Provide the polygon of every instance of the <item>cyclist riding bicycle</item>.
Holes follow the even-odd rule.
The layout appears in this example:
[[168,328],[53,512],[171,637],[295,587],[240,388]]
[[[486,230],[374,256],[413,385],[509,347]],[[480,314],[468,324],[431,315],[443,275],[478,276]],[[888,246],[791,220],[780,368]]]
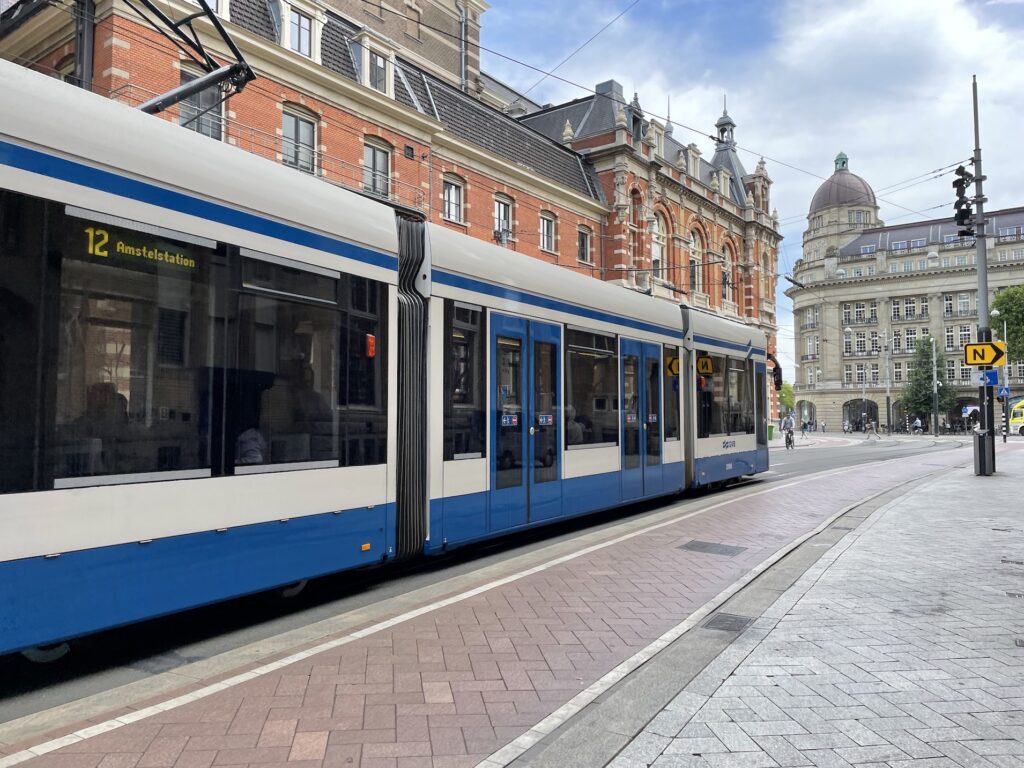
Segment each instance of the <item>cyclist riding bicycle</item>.
[[793,429],[794,431],[795,423],[793,416],[790,414],[783,419],[781,426],[785,436],[785,443],[787,450],[795,447]]

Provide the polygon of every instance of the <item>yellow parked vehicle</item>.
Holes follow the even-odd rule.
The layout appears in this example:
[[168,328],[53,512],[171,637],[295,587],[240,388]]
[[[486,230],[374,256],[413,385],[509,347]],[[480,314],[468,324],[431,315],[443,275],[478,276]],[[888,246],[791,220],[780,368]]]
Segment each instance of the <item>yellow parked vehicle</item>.
[[1024,400],[1021,400],[1012,407],[1009,417],[1009,434],[1015,434],[1024,436]]

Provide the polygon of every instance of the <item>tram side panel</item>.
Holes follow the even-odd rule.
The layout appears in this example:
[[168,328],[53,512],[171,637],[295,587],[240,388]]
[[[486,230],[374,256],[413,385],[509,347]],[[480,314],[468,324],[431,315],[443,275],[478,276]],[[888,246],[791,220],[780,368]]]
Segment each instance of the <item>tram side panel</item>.
[[[260,252],[208,238],[213,233],[245,243],[245,235],[218,222],[196,221],[203,236],[164,227],[190,218],[174,210],[164,218],[151,203],[135,200],[2,168],[0,202],[11,263],[0,276],[3,369],[20,375],[2,377],[0,399],[5,414],[15,406],[31,416],[15,443],[3,435],[0,498],[0,652],[54,641],[380,560],[387,552],[393,496],[388,493],[388,457],[396,433],[387,403],[395,398],[384,361],[393,362],[394,289],[381,267],[367,270],[374,278],[349,275],[321,265],[341,263],[333,254],[306,263],[289,257],[310,253],[308,247],[282,241],[271,249],[265,236],[247,238]],[[34,318],[31,355],[8,346],[8,310],[18,308]],[[107,214],[26,195],[14,186],[105,204]],[[44,291],[29,284],[41,278],[50,287]]]

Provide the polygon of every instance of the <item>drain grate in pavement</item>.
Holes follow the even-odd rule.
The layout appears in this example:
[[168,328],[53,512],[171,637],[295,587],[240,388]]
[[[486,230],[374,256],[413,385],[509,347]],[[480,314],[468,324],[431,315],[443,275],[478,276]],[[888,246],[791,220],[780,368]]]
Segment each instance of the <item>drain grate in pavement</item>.
[[1019,599],[1024,599],[1024,593],[1007,591],[1005,594],[1009,597]]
[[680,549],[729,557],[733,557],[745,551],[746,547],[735,546],[697,540],[692,540],[687,543],[678,547]]
[[741,632],[751,624],[753,623],[754,619],[750,617],[725,613],[717,613],[703,624],[704,628],[732,632]]
[[1024,561],[1008,559],[1004,558],[1001,561],[1002,564],[1024,565]]

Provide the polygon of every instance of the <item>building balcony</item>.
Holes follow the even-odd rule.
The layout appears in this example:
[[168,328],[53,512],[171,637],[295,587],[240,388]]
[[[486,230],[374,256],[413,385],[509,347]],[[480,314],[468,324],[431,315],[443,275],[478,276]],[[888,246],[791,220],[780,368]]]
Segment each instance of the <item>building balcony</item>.
[[975,245],[975,238],[968,238],[967,239],[952,241],[945,243],[943,243],[942,248],[946,250],[961,248],[973,248]]
[[858,318],[844,319],[843,324],[846,325],[869,325],[878,323],[877,315],[874,317],[868,317],[857,319]]
[[819,323],[816,320],[811,322],[807,322],[800,325],[800,330],[803,331],[816,329],[819,327]]
[[804,354],[800,356],[801,362],[815,360],[819,359],[820,355],[817,353],[810,354]]
[[856,358],[871,357],[876,357],[880,354],[880,350],[872,350],[869,349],[865,350],[859,350],[843,351],[843,358],[848,358],[852,357]]
[[892,323],[927,323],[930,319],[928,314],[923,314],[905,315],[905,314],[898,317],[892,317],[890,321]]
[[710,308],[710,300],[707,294],[696,292],[692,292],[689,296],[691,306],[703,308]]
[[971,309],[966,309],[948,310],[944,311],[943,316],[945,318],[970,317],[978,316],[976,307]]
[[1024,232],[1018,233],[1020,234],[1003,235],[997,237],[996,242],[1001,244],[1003,243],[1024,242]]
[[[361,164],[346,161],[315,148],[300,147],[283,137],[263,131],[235,120],[211,115],[199,117],[201,132],[249,152],[258,155],[366,196],[420,211],[425,211],[427,202],[424,191],[418,186],[393,178],[393,174],[383,174],[368,170]],[[134,84],[128,84],[111,92],[111,99],[136,107],[158,94]],[[153,116],[173,123],[182,123],[181,104]],[[321,137],[318,133],[314,140],[319,144]],[[287,162],[290,157],[296,158],[296,162]]]
[[739,312],[737,303],[732,301],[727,300],[723,300],[722,305],[722,309],[725,314],[734,316],[738,316]]

